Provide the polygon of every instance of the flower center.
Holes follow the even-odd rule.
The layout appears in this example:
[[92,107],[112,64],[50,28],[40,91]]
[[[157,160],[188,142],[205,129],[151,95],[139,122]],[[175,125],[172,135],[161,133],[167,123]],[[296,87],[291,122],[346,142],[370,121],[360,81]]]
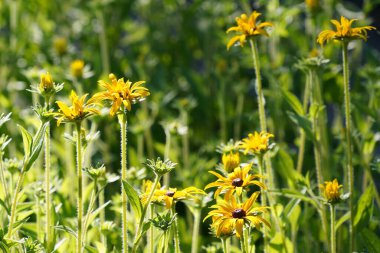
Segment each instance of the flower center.
[[240,178],[235,178],[234,180],[233,178],[232,185],[236,187],[241,187],[243,183],[243,180]]
[[240,208],[239,209],[235,209],[232,213],[232,217],[235,218],[242,218],[246,216],[246,214],[245,210],[244,210]]
[[169,197],[173,197],[175,193],[176,192],[170,191],[168,191],[164,194]]

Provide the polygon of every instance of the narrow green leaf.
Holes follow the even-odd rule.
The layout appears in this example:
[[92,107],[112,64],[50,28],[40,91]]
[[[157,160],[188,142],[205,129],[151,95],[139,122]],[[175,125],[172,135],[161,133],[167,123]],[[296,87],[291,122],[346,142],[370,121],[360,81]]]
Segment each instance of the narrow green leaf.
[[21,132],[23,141],[24,151],[24,155],[25,159],[29,159],[28,158],[31,152],[31,148],[33,141],[32,137],[27,130],[20,125],[17,125]]
[[282,93],[284,97],[287,102],[298,115],[304,116],[305,114],[303,107],[301,103],[297,97],[292,93],[283,89],[281,89]]
[[124,189],[127,195],[132,208],[134,212],[137,217],[137,220],[139,220],[142,214],[142,205],[140,201],[138,193],[134,190],[134,188],[126,181],[124,180],[122,181]]
[[88,222],[88,224],[91,224],[95,219],[100,212],[102,210],[112,202],[110,201],[108,201],[102,205],[92,212],[91,212]]
[[357,232],[360,232],[360,230],[366,227],[368,227],[368,224],[372,215],[374,193],[373,184],[370,184],[370,185],[362,195],[359,200],[358,203],[354,219],[354,225],[356,229]]
[[336,222],[335,228],[336,232],[340,226],[350,218],[350,213],[348,212],[346,213]]
[[44,123],[39,129],[33,138],[31,151],[30,156],[25,165],[25,166],[24,170],[27,171],[31,168],[33,164],[38,157],[43,146],[44,140],[44,135],[48,123]]
[[77,233],[71,228],[67,226],[63,225],[61,225],[53,227],[58,230],[60,230],[68,233],[72,235],[76,238],[77,238]]
[[312,128],[312,124],[310,120],[304,116],[298,115],[292,112],[288,111],[287,112],[287,113],[290,118],[296,125],[300,127],[305,131],[306,135],[310,140],[314,140],[314,138]]
[[142,237],[143,237],[150,227],[151,225],[151,221],[146,221],[148,222],[144,222],[141,233],[140,234],[136,239],[137,242],[139,242],[141,238]]

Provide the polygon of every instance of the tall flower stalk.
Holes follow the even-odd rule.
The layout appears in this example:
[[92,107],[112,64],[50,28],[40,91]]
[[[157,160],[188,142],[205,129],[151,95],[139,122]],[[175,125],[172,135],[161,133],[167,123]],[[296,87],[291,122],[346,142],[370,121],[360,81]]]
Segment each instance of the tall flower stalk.
[[82,141],[81,126],[81,121],[80,121],[76,123],[77,138],[76,141],[76,146],[77,168],[77,183],[78,187],[77,204],[77,221],[78,225],[77,234],[77,253],[81,253],[83,248],[82,246],[83,232],[83,221],[82,223],[83,215],[83,187],[82,166],[82,146],[81,139]]
[[346,143],[346,156],[347,162],[346,173],[348,180],[348,186],[350,197],[349,205],[350,213],[350,223],[349,227],[350,237],[350,252],[355,251],[355,242],[354,219],[354,172],[352,160],[352,145],[351,140],[352,136],[351,123],[350,92],[348,54],[348,45],[350,41],[358,39],[367,40],[367,31],[377,29],[372,26],[354,27],[356,28],[351,27],[353,23],[356,19],[349,20],[341,15],[340,22],[337,20],[331,20],[337,30],[324,30],[318,35],[317,42],[322,45],[326,42],[332,40],[336,40],[340,42],[342,46],[343,70],[344,92],[345,121]]
[[126,180],[127,176],[127,112],[131,110],[132,104],[145,99],[145,97],[150,95],[149,91],[147,88],[140,86],[146,81],[141,81],[133,83],[128,80],[124,82],[124,78],[117,79],[114,74],[109,74],[109,78],[110,82],[100,80],[98,84],[107,90],[95,94],[93,98],[95,102],[99,102],[110,101],[112,104],[110,111],[111,116],[117,115],[119,120],[121,135],[121,180],[122,212],[122,252],[127,253],[128,251],[127,215],[127,197],[122,182]]

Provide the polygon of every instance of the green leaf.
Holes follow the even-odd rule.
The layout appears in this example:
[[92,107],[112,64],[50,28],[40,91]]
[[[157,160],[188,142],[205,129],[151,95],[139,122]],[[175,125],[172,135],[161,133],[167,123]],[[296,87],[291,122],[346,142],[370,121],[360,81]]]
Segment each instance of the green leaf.
[[283,179],[287,181],[289,186],[292,188],[294,188],[297,181],[302,179],[302,175],[296,171],[294,167],[294,163],[290,155],[282,149],[279,149],[277,154],[274,159],[276,166],[277,170],[283,178]]
[[380,253],[380,238],[372,231],[367,228],[364,228],[360,234],[359,234],[365,243],[366,246],[368,250],[368,252],[376,253]]
[[1,199],[0,200],[0,207],[1,205],[9,216],[10,214],[10,209],[5,202]]
[[310,120],[307,117],[295,114],[295,113],[288,111],[287,112],[287,113],[290,118],[294,123],[305,131],[306,135],[310,140],[314,140],[314,137],[312,129],[312,124]]
[[348,212],[346,213],[341,217],[340,218],[336,223],[335,227],[335,231],[337,231],[340,226],[350,218],[350,213]]
[[368,227],[368,224],[372,215],[374,193],[373,184],[370,184],[364,193],[363,193],[358,202],[354,219],[354,225],[357,232],[360,232],[362,228]]
[[124,180],[122,181],[124,189],[127,195],[132,208],[134,212],[137,217],[137,220],[139,220],[142,214],[142,205],[140,201],[138,193],[134,190],[134,188],[126,181]]
[[37,159],[40,152],[43,146],[44,140],[44,135],[48,123],[44,123],[43,126],[42,124],[33,138],[31,151],[30,156],[25,165],[24,170],[27,171],[31,168],[36,159]]
[[33,141],[32,137],[27,130],[20,125],[18,125],[16,126],[20,129],[22,136],[24,149],[24,153],[25,159],[28,159],[31,152],[31,149]]
[[95,219],[100,212],[102,210],[112,202],[110,201],[108,201],[102,205],[92,212],[91,212],[88,222],[88,224],[91,224]]
[[87,252],[94,253],[99,253],[96,248],[92,247],[93,246],[86,245],[85,248]]
[[53,227],[58,230],[60,230],[68,233],[72,235],[76,238],[77,238],[77,233],[71,228],[67,226],[63,225],[61,225]]
[[298,115],[304,116],[305,114],[303,107],[301,103],[297,97],[292,93],[283,89],[281,89],[283,95],[286,101]]
[[[278,253],[293,252],[293,245],[291,241],[286,237],[284,242],[283,238],[280,233],[276,233],[272,239],[270,241],[270,252],[273,253]],[[286,244],[286,248],[285,250],[285,246]]]

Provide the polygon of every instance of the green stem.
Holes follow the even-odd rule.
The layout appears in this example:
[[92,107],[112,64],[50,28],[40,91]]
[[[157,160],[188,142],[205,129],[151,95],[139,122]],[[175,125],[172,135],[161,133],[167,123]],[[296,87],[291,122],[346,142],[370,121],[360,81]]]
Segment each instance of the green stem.
[[[99,206],[103,206],[105,203],[105,192],[104,194],[105,189],[102,189],[104,190],[100,192],[99,197]],[[102,225],[105,223],[105,208],[104,208],[100,210],[100,214],[99,214],[101,226]],[[101,241],[102,243],[105,247],[107,250],[107,241],[106,234],[105,236],[102,232],[101,237]]]
[[[169,129],[165,129],[165,133],[166,139],[165,143],[164,160],[169,159],[170,154],[171,138],[170,130]],[[168,186],[169,186],[170,181],[170,177],[169,173],[164,174],[163,185]]]
[[246,241],[247,239],[245,234],[243,231],[243,235],[241,239],[240,240],[241,247],[242,253],[248,253],[246,249]]
[[78,226],[77,237],[77,253],[82,253],[83,247],[82,248],[82,243],[83,233],[82,228],[83,222],[82,224],[83,212],[83,188],[82,167],[82,150],[81,129],[81,121],[80,121],[76,123],[77,137],[76,145],[77,159],[77,173],[78,195],[77,204],[78,208],[77,219]]
[[[264,225],[263,229],[264,247],[264,251],[265,253],[269,253],[269,251],[268,236],[267,229]],[[258,163],[259,173],[260,175],[264,175],[263,160],[263,155],[259,155],[261,156],[258,156]],[[261,189],[261,204],[262,206],[266,206],[266,194],[264,191],[264,189]],[[265,184],[264,179],[265,178],[261,178],[261,182]]]
[[11,209],[11,213],[9,225],[8,229],[7,238],[11,239],[12,237],[13,228],[16,217],[18,197],[18,195],[21,189],[23,183],[24,177],[26,172],[25,172],[23,168],[22,171],[20,173],[17,183],[16,188],[14,192],[14,197],[12,203]]
[[[149,251],[150,253],[154,253],[154,227],[152,226],[150,227],[149,240],[149,245],[150,251]],[[150,210],[150,219],[153,220],[154,216],[154,205],[151,205]]]
[[[180,241],[179,237],[178,224],[177,218],[176,216],[174,223],[174,228],[173,226],[174,232],[174,245],[175,249],[174,251],[175,253],[179,253],[181,252],[180,247]],[[175,206],[173,203],[172,210],[172,215],[176,214],[175,213]]]
[[137,231],[137,232],[135,235],[134,243],[133,244],[132,253],[135,253],[137,249],[139,242],[142,236],[141,236],[143,225],[147,210],[150,205],[154,192],[161,178],[161,176],[160,175],[156,175],[153,185],[150,192],[146,203],[142,211],[142,212],[138,226]]
[[85,244],[87,230],[89,218],[94,208],[96,201],[96,197],[98,194],[97,182],[95,179],[94,184],[94,189],[91,195],[89,204],[87,212],[85,218],[83,228],[83,237],[82,239]]
[[192,238],[192,242],[191,253],[197,253],[198,251],[199,237],[199,233],[201,218],[201,209],[199,208],[195,210],[194,214],[193,231]]
[[335,223],[335,208],[334,204],[330,204],[330,208],[331,218],[330,222],[331,224],[330,234],[331,238],[331,253],[336,253],[336,240]]
[[41,240],[41,212],[40,201],[39,196],[35,196],[36,198],[35,197],[36,205],[36,218],[37,234],[37,239],[40,240]]
[[50,213],[51,206],[50,185],[50,174],[51,164],[50,143],[50,123],[47,123],[45,135],[45,191],[46,211],[45,209],[46,217],[46,222],[45,227],[46,243],[47,253],[51,252],[51,237],[50,239],[51,233],[51,229],[50,231],[51,225],[51,211]]
[[106,27],[104,19],[104,15],[103,14],[101,10],[97,11],[97,16],[101,26],[99,37],[99,40],[101,52],[102,61],[103,71],[104,72],[108,74],[110,71],[109,55],[108,48],[106,31]]
[[348,54],[348,42],[343,42],[342,46],[343,68],[344,89],[345,111],[346,140],[347,145],[346,152],[348,162],[347,171],[347,176],[349,183],[349,192],[350,196],[349,200],[350,218],[349,230],[350,236],[350,252],[355,251],[355,233],[353,224],[354,214],[354,205],[353,201],[354,197],[354,173],[352,161],[352,156],[351,133],[351,120],[350,97],[349,77]]
[[128,251],[128,244],[127,221],[127,197],[124,189],[122,185],[123,180],[126,180],[127,176],[127,121],[127,117],[125,113],[123,113],[119,115],[119,120],[121,135],[121,184],[122,206],[122,251],[123,253],[127,253]]
[[228,246],[227,247],[227,242],[228,238],[221,238],[223,249],[223,253],[229,253],[230,252]]

